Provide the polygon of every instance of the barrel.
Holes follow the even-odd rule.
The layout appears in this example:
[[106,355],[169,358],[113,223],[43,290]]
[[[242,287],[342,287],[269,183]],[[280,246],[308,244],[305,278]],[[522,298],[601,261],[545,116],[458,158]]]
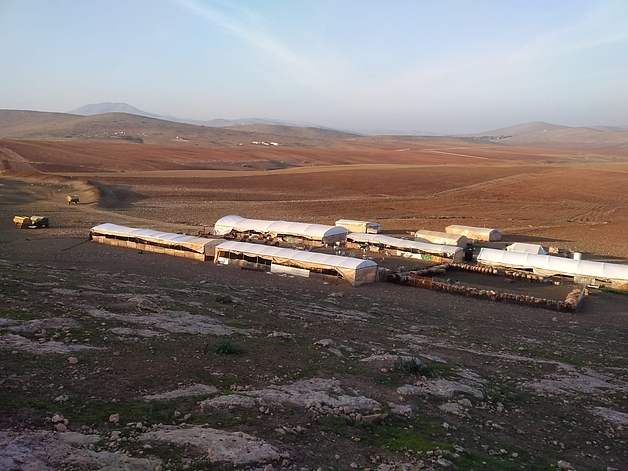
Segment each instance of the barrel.
[[573,255],[573,259],[576,260],[581,260],[582,256],[582,253],[578,252],[574,252]]

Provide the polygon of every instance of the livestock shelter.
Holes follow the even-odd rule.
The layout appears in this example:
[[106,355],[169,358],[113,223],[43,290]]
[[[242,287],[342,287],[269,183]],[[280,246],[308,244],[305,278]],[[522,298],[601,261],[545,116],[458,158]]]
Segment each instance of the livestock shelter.
[[446,233],[452,234],[465,235],[468,239],[492,242],[495,241],[500,241],[503,233],[497,229],[458,225],[450,225],[445,228]]
[[225,241],[216,247],[214,262],[228,265],[249,266],[266,269],[272,272],[293,274],[299,276],[309,277],[313,275],[328,275],[345,279],[354,286],[370,283],[376,280],[378,266],[374,261],[321,253],[304,251],[236,241]]
[[482,248],[477,258],[478,263],[493,266],[531,270],[535,273],[544,276],[562,275],[572,277],[577,281],[589,283],[593,281],[607,282],[620,285],[628,283],[628,265],[601,262],[577,260],[560,257],[519,252],[512,252],[486,248]]
[[90,231],[90,240],[109,245],[118,246],[149,252],[159,253],[204,261],[213,257],[215,246],[225,241],[221,239],[211,239],[182,234],[162,232],[144,228],[133,228],[109,223],[105,223],[94,227]]
[[541,246],[542,245],[525,243],[516,242],[506,247],[506,250],[510,252],[519,252],[535,254],[546,255],[547,251]]
[[458,234],[452,234],[443,232],[424,230],[417,230],[414,234],[416,240],[421,241],[426,241],[434,244],[443,245],[449,245],[461,247],[466,247],[469,241],[466,236]]
[[369,233],[376,234],[380,233],[382,229],[382,225],[378,223],[366,221],[350,220],[346,219],[342,219],[335,222],[335,225],[343,227],[347,229],[349,233],[354,232]]
[[231,235],[237,238],[245,236],[257,235],[275,242],[281,241],[293,244],[302,244],[314,246],[333,245],[341,245],[345,243],[348,231],[345,227],[295,222],[248,219],[235,215],[230,215],[219,219],[214,225],[214,235]]
[[411,258],[416,258],[440,262],[447,261],[460,262],[463,260],[464,252],[462,248],[449,245],[440,245],[410,240],[396,238],[379,234],[350,233],[347,237],[347,246],[353,248],[360,248],[372,251],[394,251],[396,255]]

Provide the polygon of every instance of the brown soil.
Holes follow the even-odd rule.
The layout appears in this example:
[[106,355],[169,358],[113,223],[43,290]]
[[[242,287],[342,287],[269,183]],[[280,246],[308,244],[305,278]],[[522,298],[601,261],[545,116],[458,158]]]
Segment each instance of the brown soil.
[[[463,149],[439,140],[343,140],[332,149],[189,149],[181,154],[156,146],[3,141],[5,170],[0,179],[0,300],[0,413],[2,428],[23,438],[1,436],[0,464],[8,463],[9,443],[25,445],[33,430],[54,430],[50,419],[57,412],[69,420],[68,430],[94,436],[92,460],[102,463],[105,450],[163,462],[164,469],[205,466],[212,446],[200,440],[208,429],[250,435],[274,450],[260,463],[237,464],[241,470],[273,464],[276,469],[350,469],[353,465],[374,469],[441,469],[446,458],[461,469],[547,469],[566,459],[578,469],[619,469],[627,461],[624,426],[610,419],[627,410],[628,366],[623,346],[628,327],[626,296],[592,290],[579,315],[488,302],[383,283],[358,287],[259,273],[86,242],[89,228],[103,222],[192,233],[226,215],[332,223],[341,217],[381,221],[387,234],[404,236],[420,228],[441,230],[450,223],[497,227],[504,231],[506,241],[535,242],[583,252],[585,258],[627,263],[628,245],[624,236],[628,228],[627,155],[598,153],[595,164],[582,152],[470,145]],[[380,411],[364,411],[261,399],[278,387],[282,392],[313,379],[338,381],[328,402],[377,401]],[[180,170],[184,162],[204,160],[209,154],[237,169],[239,162],[289,161],[302,168],[225,171]],[[422,370],[406,364],[384,366],[360,360],[384,354],[416,356],[427,365]],[[72,469],[85,445],[65,445],[55,462],[40,460],[52,469]],[[17,230],[11,222],[14,214],[50,216],[51,228]],[[258,402],[251,408],[220,400],[224,407],[205,411],[197,404],[209,397],[228,397],[239,394]],[[194,435],[195,448],[175,440],[162,443],[173,431],[158,424],[181,426]],[[27,173],[26,165],[68,169],[58,174]],[[226,339],[242,353],[217,355],[214,349]],[[194,397],[173,393],[195,385],[207,393]],[[80,205],[67,205],[66,194],[80,194]],[[485,283],[477,275],[459,274],[470,284]],[[52,438],[37,438],[27,443],[45,443],[50,447]],[[143,396],[171,398],[148,403]],[[121,431],[121,439],[110,440],[111,432]],[[230,464],[213,463],[216,468],[233,469]],[[307,397],[324,397],[314,388]],[[224,330],[197,331],[210,325]],[[108,419],[120,413],[119,425]],[[79,363],[67,363],[71,354]]]

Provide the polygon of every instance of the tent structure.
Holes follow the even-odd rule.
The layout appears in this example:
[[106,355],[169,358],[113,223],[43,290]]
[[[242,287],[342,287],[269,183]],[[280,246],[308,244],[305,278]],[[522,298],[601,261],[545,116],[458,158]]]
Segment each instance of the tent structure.
[[347,237],[347,242],[355,244],[359,246],[367,245],[370,247],[376,247],[380,250],[384,249],[395,250],[402,256],[411,256],[416,253],[420,258],[430,260],[436,257],[451,260],[457,262],[462,261],[464,253],[462,248],[449,245],[440,245],[410,240],[396,238],[379,234],[350,233]]
[[506,247],[506,250],[510,252],[519,252],[535,254],[546,255],[547,251],[541,246],[542,245],[525,243],[516,242]]
[[477,258],[478,263],[488,265],[531,270],[535,273],[546,276],[561,275],[606,281],[624,283],[628,282],[628,265],[616,264],[601,262],[577,260],[547,255],[543,255],[520,252],[512,252],[486,248],[482,248]]
[[248,219],[235,215],[229,215],[220,219],[215,223],[214,230],[214,235],[226,235],[235,233],[237,235],[256,234],[275,239],[281,239],[293,243],[305,242],[315,245],[334,244],[337,242],[345,242],[348,231],[345,227],[282,221],[272,221],[252,219]]
[[211,239],[182,234],[162,232],[144,228],[133,228],[109,223],[105,223],[94,227],[90,231],[90,239],[96,242],[151,252],[161,253],[200,260],[205,260],[214,255],[214,247],[223,241],[219,239]]
[[493,242],[501,240],[502,234],[501,230],[488,228],[457,225],[450,225],[445,228],[446,233],[453,234],[463,235],[470,239]]
[[340,226],[346,228],[348,232],[353,232],[370,233],[377,234],[381,232],[382,228],[381,224],[373,222],[343,219],[334,222],[336,226]]
[[214,261],[226,264],[242,264],[266,265],[274,272],[284,272],[306,277],[313,273],[325,275],[341,276],[354,286],[374,282],[377,274],[377,264],[371,260],[366,260],[350,257],[303,251],[251,243],[232,241],[225,241],[216,247]]
[[466,236],[458,234],[452,234],[443,232],[424,230],[417,230],[414,234],[416,240],[421,241],[426,241],[434,244],[443,245],[449,245],[461,247],[466,247],[469,241]]

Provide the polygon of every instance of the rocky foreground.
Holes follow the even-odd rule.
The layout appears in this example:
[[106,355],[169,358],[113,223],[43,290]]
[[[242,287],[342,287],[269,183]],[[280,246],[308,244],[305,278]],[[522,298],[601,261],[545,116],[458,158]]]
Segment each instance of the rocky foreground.
[[33,470],[177,470],[190,469],[289,470],[540,469],[627,469],[628,371],[625,349],[628,317],[624,295],[592,292],[583,313],[575,315],[456,297],[391,285],[358,289],[256,273],[239,276],[239,272],[216,267],[206,276],[169,276],[167,263],[180,273],[183,261],[145,254],[160,267],[159,277],[134,272],[131,260],[120,270],[88,270],[1,261],[0,269],[0,469]]

